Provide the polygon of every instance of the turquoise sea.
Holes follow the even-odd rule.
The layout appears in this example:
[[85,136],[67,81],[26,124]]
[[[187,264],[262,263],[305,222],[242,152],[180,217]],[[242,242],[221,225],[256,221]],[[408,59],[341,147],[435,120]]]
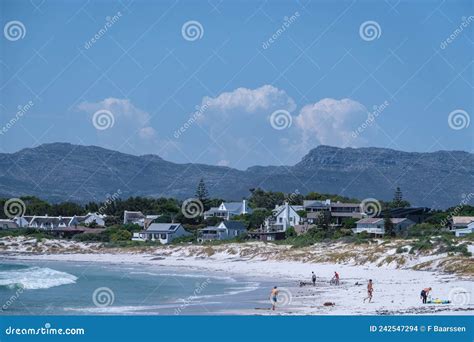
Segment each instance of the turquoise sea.
[[267,307],[269,291],[273,285],[267,280],[258,280],[221,273],[206,274],[188,268],[184,268],[129,264],[108,264],[87,262],[29,261],[5,260],[0,263],[0,312],[4,315],[87,315],[91,314],[134,315],[198,315],[235,313],[236,311]]

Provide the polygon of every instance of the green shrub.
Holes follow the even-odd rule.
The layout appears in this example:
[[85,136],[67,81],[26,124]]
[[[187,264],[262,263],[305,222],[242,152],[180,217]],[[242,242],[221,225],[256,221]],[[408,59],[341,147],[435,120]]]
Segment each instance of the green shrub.
[[400,246],[396,249],[396,253],[399,254],[405,253],[408,252],[408,249],[404,247]]
[[297,236],[297,234],[294,227],[289,227],[285,232],[285,238],[297,237],[295,236]]
[[118,229],[120,230],[117,230],[110,235],[110,241],[114,242],[121,241],[127,241],[131,240],[132,236],[132,233],[127,230],[123,229]]
[[433,248],[433,244],[431,242],[429,238],[421,238],[414,242],[410,251],[410,254],[414,254],[415,251],[425,251],[429,250]]

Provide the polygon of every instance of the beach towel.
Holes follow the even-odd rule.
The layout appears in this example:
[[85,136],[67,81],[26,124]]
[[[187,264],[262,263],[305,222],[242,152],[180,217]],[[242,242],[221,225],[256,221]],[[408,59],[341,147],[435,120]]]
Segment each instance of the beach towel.
[[427,304],[449,304],[450,302],[449,300],[435,299],[433,300],[431,300],[427,301]]

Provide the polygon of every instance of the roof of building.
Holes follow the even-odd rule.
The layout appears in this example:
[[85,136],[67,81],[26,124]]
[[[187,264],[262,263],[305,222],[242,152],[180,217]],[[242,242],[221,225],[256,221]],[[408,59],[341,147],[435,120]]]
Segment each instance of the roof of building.
[[[382,218],[378,218],[375,217],[371,218],[365,218],[361,219],[356,222],[358,224],[375,224],[380,222],[381,220],[383,223],[384,219]],[[406,220],[410,221],[409,219],[405,218],[391,218],[392,223],[394,224],[398,224]]]
[[145,218],[145,215],[140,211],[124,211],[124,218],[127,219],[141,219]]
[[360,205],[360,203],[348,203],[336,202],[332,202],[330,206],[333,207],[359,207]]
[[31,220],[35,217],[34,216],[26,215],[28,216],[24,215],[26,216],[16,217],[15,217],[16,219],[21,218],[27,221],[28,223],[32,221]]
[[176,231],[181,224],[179,223],[152,223],[146,230],[146,232],[172,232]]
[[[211,214],[217,212],[225,212],[227,211],[233,213],[240,214],[243,210],[243,201],[241,202],[223,202],[224,206],[225,206],[226,210],[222,210],[217,207],[211,207],[207,212],[206,210],[205,214]],[[247,213],[252,213],[252,210],[247,204],[245,209]]]
[[6,224],[11,227],[18,227],[17,223],[12,219],[0,219],[0,225],[4,225]]
[[474,222],[474,216],[453,216],[452,219],[453,224],[466,224],[466,225],[472,222]]
[[332,202],[332,201],[328,199],[326,200],[304,200],[303,202],[303,206],[304,208],[309,207],[323,207],[327,208],[332,207],[356,207],[360,206],[360,203],[352,203],[336,202]]
[[223,231],[226,229],[224,228],[220,228],[216,226],[207,226],[207,227],[199,229],[197,230],[200,231],[205,231],[212,230],[219,231]]
[[235,221],[227,220],[220,223],[224,225],[227,229],[242,230],[246,230],[246,228],[243,222],[241,221]]
[[67,226],[71,221],[74,217],[71,217],[51,216],[35,216],[29,223],[31,225],[35,223],[38,225],[45,224],[56,226],[63,224]]
[[304,200],[303,203],[303,207],[329,207],[330,205],[330,201],[324,200],[326,201],[320,200]]

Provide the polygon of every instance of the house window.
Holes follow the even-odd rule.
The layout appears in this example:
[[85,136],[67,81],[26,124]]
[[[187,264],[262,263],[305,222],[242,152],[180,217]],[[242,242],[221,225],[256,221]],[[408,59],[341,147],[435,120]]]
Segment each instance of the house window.
[[167,234],[160,234],[160,239],[165,240],[167,239]]

